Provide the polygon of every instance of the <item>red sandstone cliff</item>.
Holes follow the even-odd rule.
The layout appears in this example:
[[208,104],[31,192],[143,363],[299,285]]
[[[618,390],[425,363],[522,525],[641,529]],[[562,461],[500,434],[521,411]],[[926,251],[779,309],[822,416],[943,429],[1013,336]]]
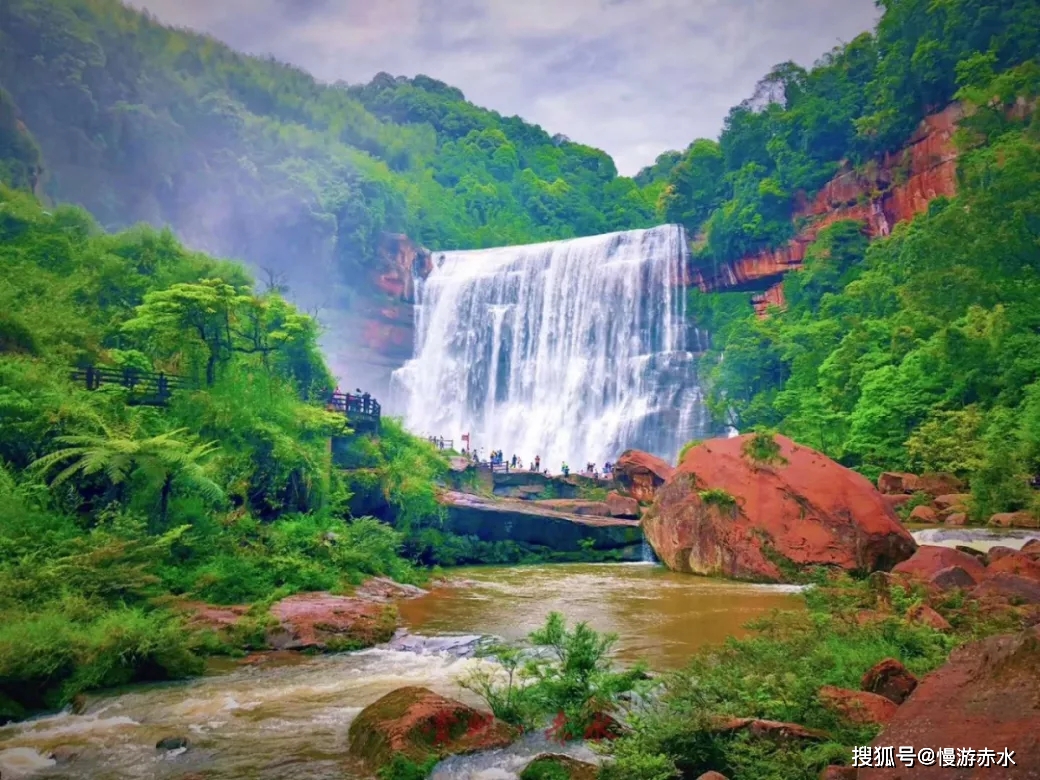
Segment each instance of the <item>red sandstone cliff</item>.
[[[945,109],[924,119],[903,151],[886,155],[880,162],[869,164],[862,170],[845,170],[836,176],[809,202],[802,202],[795,210],[794,221],[806,221],[798,235],[782,248],[762,251],[727,264],[711,275],[695,274],[694,281],[706,292],[779,276],[802,265],[806,248],[824,228],[838,221],[850,219],[863,221],[870,237],[887,236],[894,225],[927,210],[929,202],[939,196],[953,196],[956,192],[956,149],[951,138],[964,111],[959,104],[952,104]],[[782,289],[772,287],[766,294],[755,297],[755,309],[762,315],[769,304],[783,306]]]

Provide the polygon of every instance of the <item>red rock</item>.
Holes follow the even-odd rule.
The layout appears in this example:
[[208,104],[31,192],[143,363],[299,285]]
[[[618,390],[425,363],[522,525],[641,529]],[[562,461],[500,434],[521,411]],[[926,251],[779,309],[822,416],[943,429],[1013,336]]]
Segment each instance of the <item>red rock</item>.
[[824,706],[836,712],[851,722],[858,724],[885,724],[891,719],[898,707],[894,702],[883,696],[871,692],[849,690],[832,686],[823,686],[819,692],[819,699]]
[[710,771],[702,774],[698,776],[697,780],[729,780],[726,776],[718,772],[714,771]]
[[974,587],[978,580],[963,568],[959,566],[950,566],[938,571],[929,578],[929,582],[941,590],[948,590],[953,588],[968,589]]
[[906,617],[910,622],[925,625],[940,631],[946,631],[951,629],[950,623],[939,613],[931,607],[925,604],[919,604],[908,611]]
[[956,545],[955,549],[978,559],[981,561],[985,562],[987,558],[987,554],[979,549],[965,545]]
[[1040,539],[1030,539],[1025,543],[1021,549],[1021,552],[1031,555],[1040,553]]
[[606,498],[606,502],[610,515],[614,517],[629,518],[638,518],[640,514],[640,510],[638,502],[634,497],[623,496],[616,491],[610,491]]
[[910,558],[899,563],[892,569],[893,573],[904,574],[923,579],[929,579],[938,571],[953,566],[957,566],[963,569],[976,580],[982,578],[985,567],[974,557],[951,548],[933,545],[921,545]]
[[890,658],[877,663],[865,673],[861,681],[861,688],[865,691],[875,693],[884,697],[899,705],[905,701],[918,685],[917,678],[904,667],[899,661]]
[[936,507],[940,510],[952,510],[963,511],[967,509],[971,497],[970,494],[963,494],[956,493],[936,496],[933,502]]
[[717,733],[728,733],[746,730],[752,737],[773,739],[779,741],[803,740],[816,741],[823,741],[829,738],[825,732],[805,727],[799,724],[751,718],[720,718],[714,725],[712,730]]
[[887,494],[883,493],[882,498],[888,506],[894,510],[896,510],[903,506],[911,500],[912,496],[908,494]]
[[962,494],[964,483],[954,475],[940,472],[923,474],[918,477],[917,490],[930,496],[934,499],[943,496],[948,496],[952,494]]
[[400,583],[385,577],[371,577],[356,588],[352,595],[357,598],[362,598],[366,600],[381,603],[390,603],[398,600],[416,598],[427,595],[427,591],[416,586]]
[[282,599],[271,607],[270,613],[280,624],[267,632],[267,643],[276,650],[314,648],[337,650],[357,649],[388,641],[396,628],[396,611],[393,606],[356,597],[338,596],[323,592],[299,594]]
[[609,505],[605,502],[601,502],[578,499],[543,499],[541,500],[531,500],[527,503],[532,507],[543,507],[553,511],[582,516],[607,517],[611,516]]
[[825,767],[820,776],[820,780],[856,780],[857,776],[857,768],[846,766],[832,766]]
[[879,476],[877,484],[879,491],[886,494],[910,495],[916,491],[920,479],[915,475],[906,473],[890,472],[885,472]]
[[925,505],[918,505],[910,513],[908,517],[908,522],[929,523],[936,523],[938,518],[936,512],[932,507]]
[[1014,752],[1015,766],[960,767],[920,766],[917,762],[911,770],[897,760],[895,768],[865,767],[859,769],[857,780],[903,780],[920,778],[942,780],[980,780],[991,777],[1003,780],[1037,780],[1040,776],[1040,709],[1040,675],[1040,626],[1018,634],[991,637],[954,650],[946,664],[926,677],[873,742],[873,746],[905,746],[939,748],[989,749],[999,753],[1006,748]]
[[1010,513],[1000,513],[992,515],[989,521],[989,525],[999,527],[1026,528],[1040,528],[1040,519],[1028,512],[1014,512]]
[[988,577],[971,591],[972,596],[976,598],[995,597],[1011,602],[1029,604],[1040,604],[1040,583],[1031,579],[1007,573],[996,573]]
[[948,515],[944,521],[945,525],[952,526],[963,526],[967,525],[968,517],[965,513],[959,512],[955,512]]
[[1004,573],[1020,576],[1040,583],[1040,564],[1027,555],[1019,551],[1012,551],[994,560],[991,556],[990,562],[986,569],[987,577],[995,574]]
[[221,632],[231,628],[248,612],[249,607],[245,605],[218,606],[199,602],[184,602],[174,605],[175,609],[188,614],[187,627],[191,629],[211,630]]
[[774,306],[782,310],[786,308],[786,298],[782,281],[769,287],[764,293],[753,295],[751,300],[754,311],[759,318],[764,318],[768,313],[769,308]]
[[514,739],[513,730],[490,713],[477,710],[422,687],[412,686],[394,690],[363,709],[354,720],[349,729],[349,753],[373,767],[380,767],[387,763],[395,753],[400,753],[418,764],[431,758],[505,747]]
[[747,579],[780,581],[790,577],[790,566],[823,565],[862,571],[886,569],[911,555],[916,545],[880,495],[865,478],[817,452],[779,435],[775,439],[785,463],[767,467],[752,463],[742,450],[751,437],[710,440],[688,450],[678,468],[658,491],[654,504],[643,516],[644,533],[662,562],[674,570]]
[[652,501],[657,490],[672,476],[674,469],[662,459],[638,450],[626,450],[618,459],[614,466],[614,475],[616,480],[627,493],[639,501],[646,502]]

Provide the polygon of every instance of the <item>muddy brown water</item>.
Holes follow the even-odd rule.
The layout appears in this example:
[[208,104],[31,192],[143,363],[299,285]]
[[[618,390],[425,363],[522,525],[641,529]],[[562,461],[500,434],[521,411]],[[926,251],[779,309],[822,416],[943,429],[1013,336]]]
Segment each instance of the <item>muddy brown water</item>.
[[[104,780],[186,780],[196,773],[207,780],[361,780],[369,775],[345,759],[349,724],[362,708],[389,691],[405,685],[420,685],[479,704],[457,686],[457,680],[481,660],[456,656],[443,641],[411,650],[376,648],[357,653],[307,657],[274,656],[268,664],[236,668],[183,683],[143,686],[89,696],[83,714],[64,713],[0,728],[0,776],[5,780],[33,777]],[[572,621],[585,620],[598,630],[618,633],[617,655],[623,663],[642,658],[658,671],[677,668],[698,648],[743,633],[742,625],[775,609],[802,608],[794,588],[738,584],[672,573],[659,566],[632,564],[579,564],[452,570],[450,577],[462,586],[436,589],[424,597],[400,604],[403,622],[414,635],[495,635],[507,639],[521,639],[555,609]],[[546,747],[535,737],[510,749],[463,764],[456,763],[435,777],[477,780],[514,779],[531,755]],[[187,751],[156,751],[157,740],[182,735],[192,742]]]

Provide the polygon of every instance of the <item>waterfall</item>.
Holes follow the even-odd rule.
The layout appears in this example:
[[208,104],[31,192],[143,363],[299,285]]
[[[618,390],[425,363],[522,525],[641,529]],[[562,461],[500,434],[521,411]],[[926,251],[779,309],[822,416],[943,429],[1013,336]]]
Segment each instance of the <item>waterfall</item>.
[[651,544],[644,538],[642,542],[641,557],[641,562],[646,563],[651,563],[655,564],[659,562]]
[[686,321],[686,241],[680,226],[665,226],[533,245],[435,253],[431,275],[417,284],[415,357],[394,373],[393,382],[409,430],[459,440],[462,433],[471,433],[471,445],[484,453],[497,448],[528,463],[537,455],[554,472],[565,462],[578,471],[589,461],[601,464],[633,446],[672,461],[686,440],[703,437],[708,421],[696,379],[693,336]]

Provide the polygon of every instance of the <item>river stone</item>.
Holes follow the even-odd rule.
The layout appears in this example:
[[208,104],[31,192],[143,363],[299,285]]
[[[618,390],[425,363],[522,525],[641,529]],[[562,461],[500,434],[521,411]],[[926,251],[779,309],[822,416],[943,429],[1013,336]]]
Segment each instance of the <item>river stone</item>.
[[189,747],[189,741],[186,737],[180,736],[172,736],[160,739],[156,744],[156,748],[160,750],[171,751]]

